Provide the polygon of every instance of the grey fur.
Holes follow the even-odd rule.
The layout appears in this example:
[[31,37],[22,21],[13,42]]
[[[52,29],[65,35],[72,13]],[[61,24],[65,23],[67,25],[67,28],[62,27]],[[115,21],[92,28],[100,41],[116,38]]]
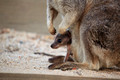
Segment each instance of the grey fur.
[[[75,66],[76,65],[80,68],[95,69],[97,70],[104,67],[106,68],[110,68],[111,67],[116,66],[120,67],[120,0],[47,0],[48,4],[48,10],[53,9],[57,13],[61,13],[59,14],[63,15],[63,19],[60,25],[59,26],[59,33],[64,34],[64,33],[68,28],[71,30],[72,36],[72,41],[71,48],[73,55],[73,56],[77,62],[78,63],[74,63]],[[48,15],[48,24],[50,33],[55,34],[55,32],[53,26],[49,26],[52,24],[53,20],[54,19],[49,19],[54,15],[56,17],[53,13],[53,15],[52,16]],[[63,63],[62,65],[58,66],[59,68],[60,66],[71,64],[69,63]],[[48,12],[48,14],[51,14],[49,11]],[[72,64],[73,66],[73,63],[70,63]]]

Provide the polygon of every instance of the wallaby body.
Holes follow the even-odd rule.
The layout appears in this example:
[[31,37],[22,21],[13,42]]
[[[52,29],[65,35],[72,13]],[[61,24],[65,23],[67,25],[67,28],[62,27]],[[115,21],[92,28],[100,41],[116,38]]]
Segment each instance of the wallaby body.
[[[79,68],[93,69],[98,70],[101,68],[109,68],[115,66],[116,66],[120,67],[120,0],[48,0],[48,22],[48,26],[50,33],[55,34],[55,30],[52,25],[51,27],[53,21],[57,14],[58,13],[60,13],[63,17],[63,19],[60,25],[59,26],[59,33],[61,34],[65,33],[66,29],[70,28],[72,37],[71,51],[72,51],[74,59],[77,61],[75,62],[66,62],[53,67],[56,68],[65,68],[65,66],[66,64],[69,69],[71,66]],[[50,8],[52,10],[54,10],[49,13]],[[54,13],[55,11],[55,15]]]

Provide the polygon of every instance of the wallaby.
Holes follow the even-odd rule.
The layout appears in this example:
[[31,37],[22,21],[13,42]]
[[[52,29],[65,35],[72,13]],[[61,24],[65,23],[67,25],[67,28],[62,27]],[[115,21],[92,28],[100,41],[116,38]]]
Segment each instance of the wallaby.
[[64,34],[68,28],[70,30],[72,37],[71,51],[72,51],[74,59],[77,61],[75,62],[69,62],[57,63],[49,66],[49,69],[70,69],[74,67],[78,68],[91,69],[99,70],[101,68],[110,68],[114,66],[116,66],[120,67],[120,0],[47,0],[47,22],[49,31],[51,34],[55,34],[56,31],[54,27],[53,26],[53,22],[59,12],[62,15],[63,19],[60,24],[58,30],[60,34]]
[[51,48],[56,49],[62,46],[71,45],[72,40],[71,37],[71,33],[68,31],[67,30],[64,34],[60,34],[58,33],[55,38],[54,42],[52,43]]
[[[73,58],[71,57],[72,55],[71,50],[71,46],[70,46],[72,41],[71,38],[71,33],[68,31],[67,30],[64,34],[60,34],[58,33],[55,38],[54,42],[51,44],[51,48],[56,49],[62,46],[67,46],[67,53],[63,61],[62,58],[63,60],[62,56],[60,57],[57,56],[57,58],[56,57],[49,59],[49,62],[53,62],[53,60],[55,60],[54,63],[56,62],[60,62],[58,61],[57,60],[57,59],[61,61],[64,62],[66,62],[68,60],[68,58],[70,62],[70,59],[69,58]],[[61,57],[61,60],[60,59]]]

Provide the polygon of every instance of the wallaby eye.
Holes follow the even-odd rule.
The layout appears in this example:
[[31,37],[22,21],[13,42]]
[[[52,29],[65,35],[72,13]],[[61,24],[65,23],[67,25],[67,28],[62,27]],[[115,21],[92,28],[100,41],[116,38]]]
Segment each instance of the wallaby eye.
[[60,43],[63,41],[60,39],[58,39],[57,42]]

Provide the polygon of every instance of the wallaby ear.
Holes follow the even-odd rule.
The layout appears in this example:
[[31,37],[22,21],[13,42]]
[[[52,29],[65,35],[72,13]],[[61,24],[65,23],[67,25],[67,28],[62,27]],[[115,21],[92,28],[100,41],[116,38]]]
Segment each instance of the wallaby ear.
[[71,31],[70,33],[69,29],[66,30],[67,35],[71,38]]

